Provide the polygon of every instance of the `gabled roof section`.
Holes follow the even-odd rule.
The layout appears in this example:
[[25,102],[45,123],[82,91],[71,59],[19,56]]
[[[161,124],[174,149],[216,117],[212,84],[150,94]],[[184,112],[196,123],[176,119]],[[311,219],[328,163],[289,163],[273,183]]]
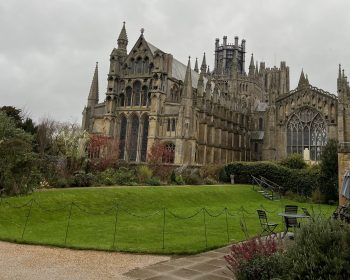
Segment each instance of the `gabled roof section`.
[[[186,73],[187,66],[179,61],[177,59],[173,58],[172,63],[172,77],[183,82],[184,82]],[[159,48],[154,45],[146,40],[143,35],[142,33],[132,49],[129,54],[129,57],[133,52],[133,51],[139,44],[141,40],[147,45],[149,49],[153,56],[154,56],[156,52],[159,52],[166,53]],[[197,88],[198,81],[199,77],[199,73],[198,73],[193,70],[191,70],[192,82],[192,86],[193,88]],[[204,86],[205,86],[208,80],[204,76]]]

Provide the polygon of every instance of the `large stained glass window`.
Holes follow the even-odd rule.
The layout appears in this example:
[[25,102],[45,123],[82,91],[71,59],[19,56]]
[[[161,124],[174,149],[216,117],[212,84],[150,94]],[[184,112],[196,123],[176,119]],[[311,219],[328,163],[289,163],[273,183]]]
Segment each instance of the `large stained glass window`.
[[140,105],[141,89],[141,83],[140,81],[136,81],[133,86],[133,104],[134,106],[138,106]]
[[125,142],[126,138],[127,120],[126,118],[123,114],[121,117],[120,129],[119,150],[119,159],[124,159],[125,151]]
[[327,127],[324,121],[319,112],[313,109],[309,108],[305,108],[293,114],[289,121],[287,125],[287,154],[298,153],[302,154],[305,148],[308,148],[310,152],[310,159],[314,161],[319,160],[323,148],[327,142]]
[[126,106],[131,106],[132,92],[132,91],[131,87],[127,87],[126,90]]
[[147,155],[147,149],[148,135],[149,121],[149,117],[147,116],[145,116],[143,120],[143,127],[141,147],[141,161],[144,162],[146,161]]
[[131,125],[129,147],[129,160],[132,161],[136,161],[137,153],[138,136],[139,124],[139,118],[135,115],[133,115],[131,119]]

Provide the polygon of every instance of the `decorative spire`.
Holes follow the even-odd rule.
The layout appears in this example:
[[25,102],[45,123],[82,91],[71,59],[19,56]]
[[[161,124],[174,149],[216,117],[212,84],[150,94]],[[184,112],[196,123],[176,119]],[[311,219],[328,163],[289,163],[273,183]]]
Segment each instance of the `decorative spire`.
[[201,66],[201,72],[205,73],[207,67],[206,62],[206,56],[205,51],[204,53]]
[[253,54],[251,54],[251,58],[249,68],[249,76],[253,76],[254,74],[255,69],[254,60]]
[[127,51],[128,39],[125,26],[125,22],[123,22],[123,26],[119,35],[118,40],[118,49],[119,49],[125,52],[126,53]]
[[191,68],[190,57],[189,55],[188,63],[186,71],[186,75],[185,75],[183,91],[182,96],[186,98],[192,98],[192,85]]
[[305,77],[303,70],[303,68],[299,79],[298,86],[298,88],[301,88],[305,86],[309,85],[308,79],[306,78]]
[[258,76],[259,74],[259,72],[258,61],[256,61],[255,71],[255,75]]
[[339,64],[338,78],[340,79],[341,77],[341,64]]
[[98,62],[96,62],[96,65],[93,78],[92,81],[88,98],[88,106],[92,106],[98,103],[99,97],[99,92],[98,75]]
[[198,73],[199,72],[198,65],[198,59],[196,58],[195,64],[194,71]]

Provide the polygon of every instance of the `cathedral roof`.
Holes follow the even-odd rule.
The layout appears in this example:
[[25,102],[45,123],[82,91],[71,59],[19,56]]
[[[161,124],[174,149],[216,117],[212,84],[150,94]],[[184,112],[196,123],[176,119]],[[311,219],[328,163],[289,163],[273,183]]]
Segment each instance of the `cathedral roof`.
[[[172,65],[172,77],[178,80],[184,81],[185,79],[186,72],[187,66],[175,58],[173,58]],[[199,73],[198,73],[193,70],[191,71],[192,81],[192,86],[193,88],[197,88],[198,81],[199,77]],[[153,55],[156,51],[160,51],[164,53],[164,52],[154,45],[148,41],[147,42],[148,45]],[[207,81],[207,80],[204,76],[204,85],[206,85]]]

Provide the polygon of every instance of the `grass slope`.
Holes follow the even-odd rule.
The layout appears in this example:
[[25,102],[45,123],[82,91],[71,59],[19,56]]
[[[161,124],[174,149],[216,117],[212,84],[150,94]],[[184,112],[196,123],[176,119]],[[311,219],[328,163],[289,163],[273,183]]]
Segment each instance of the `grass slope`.
[[[19,242],[69,247],[85,249],[113,250],[134,252],[161,253],[194,253],[219,246],[246,239],[240,227],[240,220],[244,220],[250,237],[260,233],[261,229],[255,210],[263,207],[269,211],[269,220],[281,223],[278,230],[283,231],[281,218],[276,214],[287,204],[295,204],[306,207],[318,214],[330,215],[334,208],[326,205],[313,205],[302,203],[297,203],[289,200],[273,201],[267,200],[249,186],[245,185],[223,186],[145,187],[132,187],[63,189],[39,192],[27,196],[3,199],[0,208],[0,239]],[[30,199],[37,201],[32,206],[30,211]],[[71,202],[73,203],[70,220],[69,217]],[[27,206],[16,208],[27,202]],[[23,230],[27,222],[26,228],[22,239]],[[245,211],[238,211],[242,206]],[[200,210],[205,207],[208,212]],[[66,228],[69,220],[68,233]],[[228,211],[223,211],[226,206]]]

